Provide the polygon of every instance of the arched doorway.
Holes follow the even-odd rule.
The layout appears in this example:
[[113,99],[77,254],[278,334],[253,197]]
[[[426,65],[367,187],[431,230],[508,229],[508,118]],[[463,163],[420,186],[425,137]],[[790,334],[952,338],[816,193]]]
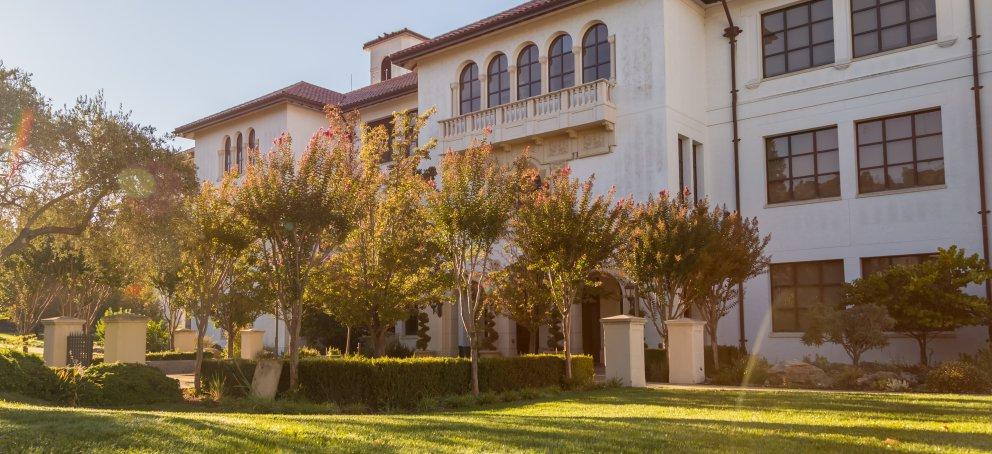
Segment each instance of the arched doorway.
[[587,286],[583,289],[581,301],[581,343],[583,352],[592,356],[595,364],[603,364],[603,346],[601,318],[622,314],[622,302],[623,294],[620,283],[615,277],[603,272],[597,272],[593,278],[601,284],[594,287]]

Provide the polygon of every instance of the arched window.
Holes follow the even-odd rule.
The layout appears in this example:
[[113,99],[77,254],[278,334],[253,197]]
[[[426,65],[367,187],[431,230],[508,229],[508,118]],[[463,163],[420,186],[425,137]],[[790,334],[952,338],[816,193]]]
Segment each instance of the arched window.
[[518,99],[524,99],[541,94],[541,68],[538,55],[538,48],[534,45],[529,45],[519,54],[517,62],[518,81],[517,82],[517,91]]
[[241,132],[238,132],[236,139],[236,160],[237,170],[240,175],[244,170],[244,154],[243,137]]
[[588,30],[584,36],[583,41],[583,82],[587,83],[600,79],[609,79],[611,76],[611,62],[610,47],[607,28],[604,24],[597,24]]
[[230,170],[232,164],[231,147],[231,140],[229,136],[225,137],[224,150],[224,170],[225,172]]
[[251,149],[256,148],[259,146],[258,145],[255,132],[253,128],[250,128],[248,134],[248,148]]
[[569,35],[565,34],[556,38],[552,43],[549,54],[549,91],[554,91],[574,86],[575,78],[574,56],[572,50],[572,40]]
[[473,62],[466,66],[462,71],[460,77],[460,88],[459,92],[460,98],[460,114],[466,114],[480,110],[481,96],[481,90],[479,78],[478,66]]
[[382,61],[380,70],[381,72],[381,81],[383,81],[391,79],[391,75],[392,71],[391,72],[392,65],[390,57],[386,56]]
[[510,101],[510,91],[507,57],[501,54],[492,59],[489,65],[487,75],[487,88],[488,94],[487,103],[487,107],[492,107],[504,104]]

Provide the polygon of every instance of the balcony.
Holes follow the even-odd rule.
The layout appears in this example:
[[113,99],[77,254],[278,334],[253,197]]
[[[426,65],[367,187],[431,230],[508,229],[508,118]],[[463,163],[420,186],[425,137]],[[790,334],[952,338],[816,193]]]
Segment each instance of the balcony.
[[[531,142],[540,145],[544,139],[567,134],[567,138],[576,139],[582,130],[597,129],[597,136],[603,130],[611,132],[616,119],[616,108],[613,102],[614,84],[606,79],[596,81],[440,121],[442,150],[462,150],[468,148],[473,140],[481,138],[485,129],[491,126],[492,132],[489,141],[494,144],[503,144],[505,150],[515,143]],[[577,153],[570,153],[572,158],[596,153]],[[607,153],[610,146],[606,145]]]

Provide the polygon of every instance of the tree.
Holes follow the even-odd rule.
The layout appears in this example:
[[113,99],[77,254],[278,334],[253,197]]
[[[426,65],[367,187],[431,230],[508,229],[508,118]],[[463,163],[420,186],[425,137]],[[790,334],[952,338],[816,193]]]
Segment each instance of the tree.
[[872,303],[882,306],[895,321],[894,330],[915,339],[919,345],[920,365],[928,365],[928,347],[930,339],[938,332],[951,331],[963,326],[980,324],[988,318],[988,306],[983,298],[965,293],[964,288],[970,284],[979,284],[992,277],[986,263],[975,254],[969,256],[956,245],[945,249],[939,249],[934,258],[912,266],[896,266],[858,279],[848,287],[846,295],[853,304],[860,305]]
[[33,239],[50,235],[79,236],[95,220],[105,216],[126,199],[145,196],[156,189],[155,167],[161,163],[175,159],[175,153],[165,147],[164,139],[155,136],[154,128],[133,123],[128,112],[109,110],[101,93],[93,97],[81,97],[70,107],[57,110],[31,84],[29,75],[17,69],[0,67],[0,197],[0,215],[9,230],[0,243],[0,261],[28,245]]
[[819,346],[826,342],[836,343],[842,347],[851,359],[854,366],[859,366],[861,357],[866,351],[887,346],[888,342],[885,332],[892,328],[894,321],[883,307],[870,303],[860,305],[850,305],[838,308],[832,307],[819,307],[811,315],[810,324],[803,336],[802,340],[805,344]]
[[592,196],[593,177],[583,182],[571,178],[570,168],[566,167],[553,173],[540,189],[524,199],[513,225],[512,244],[531,261],[530,267],[541,272],[555,308],[562,316],[566,379],[572,379],[571,354],[572,307],[578,300],[581,289],[586,286],[595,287],[599,282],[592,279],[593,272],[604,267],[612,260],[625,237],[624,232],[629,216],[629,199],[622,199],[614,205],[614,190],[599,196]]
[[328,107],[330,126],[315,133],[298,161],[294,156],[291,136],[284,135],[276,141],[274,148],[263,155],[253,149],[237,202],[237,209],[246,216],[257,238],[261,239],[280,309],[288,331],[290,360],[290,389],[297,389],[301,323],[305,290],[321,264],[342,244],[354,223],[354,197],[357,157],[355,151],[353,121],[341,120],[342,114],[337,108]]
[[[433,245],[425,207],[426,196],[432,189],[418,171],[418,167],[434,146],[433,140],[420,147],[411,147],[432,111],[413,117],[406,112],[394,113],[391,132],[382,125],[371,129],[363,125],[358,170],[352,189],[355,204],[355,224],[338,251],[325,262],[314,280],[314,296],[323,301],[326,311],[350,326],[366,328],[370,336],[375,356],[385,356],[388,331],[416,309],[439,297],[442,282],[435,270],[439,258]],[[388,168],[382,165],[382,157],[390,152],[394,161]]]
[[682,317],[688,308],[684,291],[699,263],[700,247],[704,245],[705,226],[700,220],[706,217],[707,204],[694,204],[687,189],[672,197],[666,190],[644,203],[635,204],[632,210],[628,240],[622,244],[620,265],[625,274],[637,287],[640,294],[644,296],[644,307],[661,339],[667,344],[667,328],[664,321]]
[[49,238],[21,249],[14,255],[7,257],[0,272],[0,314],[12,321],[18,334],[23,340],[23,351],[27,354],[27,341],[44,315],[48,313],[64,290],[65,283],[62,277],[68,266],[69,257]]
[[121,235],[121,230],[114,225],[103,225],[102,221],[97,221],[81,235],[66,241],[64,247],[68,265],[62,278],[65,282],[65,293],[61,297],[60,311],[62,315],[75,317],[85,321],[84,330],[91,334],[97,318],[106,308],[119,303],[124,299],[125,288],[136,279],[136,271],[126,257],[121,242],[125,240]]
[[555,308],[551,302],[551,295],[546,286],[541,272],[534,269],[525,257],[518,257],[515,261],[506,266],[494,275],[491,296],[494,310],[506,316],[519,325],[527,329],[530,334],[527,352],[538,354],[538,336],[540,327],[553,324],[552,312]]
[[695,308],[697,313],[705,322],[714,361],[714,368],[719,370],[717,333],[719,321],[735,307],[743,297],[743,284],[748,280],[763,273],[770,260],[764,253],[771,236],[761,237],[758,227],[757,218],[742,218],[739,213],[719,206],[709,209],[707,199],[697,201],[696,211],[701,217],[694,222],[701,231],[697,238],[702,242],[698,244],[696,263],[684,290],[686,300]]
[[219,300],[214,312],[214,319],[219,327],[225,332],[227,339],[227,358],[234,358],[235,348],[238,332],[249,325],[271,305],[271,296],[265,283],[266,278],[262,252],[256,242],[250,245],[236,257],[231,272],[226,280],[224,293]]
[[515,168],[497,163],[490,144],[485,139],[461,152],[448,151],[440,160],[440,188],[429,196],[428,209],[433,232],[453,288],[462,326],[467,334],[471,349],[471,378],[473,395],[479,395],[478,366],[481,333],[478,329],[490,301],[483,297],[484,289],[490,285],[490,275],[495,266],[492,254],[497,244],[506,237],[517,198],[520,174]]
[[207,327],[226,295],[236,261],[250,241],[247,235],[247,224],[233,205],[236,189],[233,174],[227,174],[217,186],[208,181],[203,183],[200,191],[185,203],[182,227],[181,266],[179,273],[179,300],[186,312],[195,318],[197,323],[197,346],[195,366],[194,385],[197,390],[201,390],[201,370],[203,358],[203,342]]

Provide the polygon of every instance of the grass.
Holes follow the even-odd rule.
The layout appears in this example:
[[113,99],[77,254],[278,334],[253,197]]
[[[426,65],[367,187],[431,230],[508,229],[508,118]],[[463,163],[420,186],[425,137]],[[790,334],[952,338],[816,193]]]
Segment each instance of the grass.
[[609,451],[746,451],[779,452],[843,451],[992,452],[992,396],[668,389],[615,389],[558,395],[555,399],[478,407],[468,410],[415,414],[337,415],[263,415],[209,411],[185,405],[167,411],[86,409],[47,407],[34,402],[0,401],[0,452],[161,451],[225,452],[230,451],[450,451],[549,451],[572,452]]
[[[8,348],[20,351],[23,345],[21,337],[19,335],[4,333],[0,333],[0,348]],[[28,346],[35,348],[43,348],[43,341],[33,336],[28,339]]]

